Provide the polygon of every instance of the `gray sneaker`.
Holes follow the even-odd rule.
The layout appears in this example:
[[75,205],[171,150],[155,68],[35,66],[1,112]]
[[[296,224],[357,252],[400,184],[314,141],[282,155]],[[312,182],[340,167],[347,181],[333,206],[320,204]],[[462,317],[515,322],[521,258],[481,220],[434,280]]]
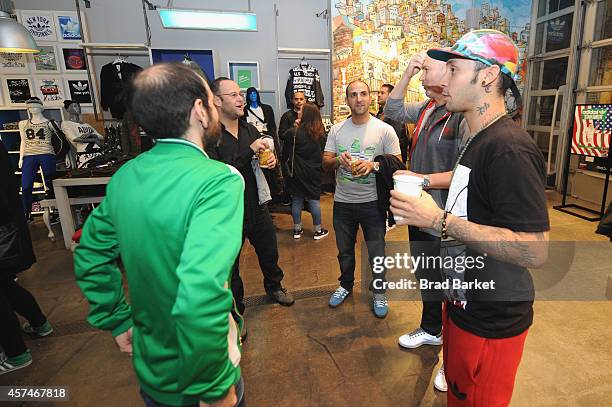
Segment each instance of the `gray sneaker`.
[[293,305],[295,301],[293,297],[290,293],[288,293],[286,289],[282,288],[280,288],[276,290],[269,293],[268,292],[268,296],[272,298],[273,300],[281,305],[285,306],[289,306]]

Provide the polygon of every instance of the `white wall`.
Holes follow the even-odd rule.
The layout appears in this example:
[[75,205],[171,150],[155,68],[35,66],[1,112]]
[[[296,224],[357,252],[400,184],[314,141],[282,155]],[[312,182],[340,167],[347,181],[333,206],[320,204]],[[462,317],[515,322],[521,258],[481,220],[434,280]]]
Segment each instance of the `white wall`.
[[[280,72],[281,89],[278,89],[274,4],[276,3],[279,15],[278,22],[278,46],[289,48],[330,48],[327,20],[315,17],[315,13],[320,12],[328,7],[328,0],[251,0],[252,10],[257,14],[258,32],[243,32],[163,29],[159,18],[156,12],[148,11],[153,48],[198,49],[214,49],[216,63],[215,72],[216,76],[227,75],[227,61],[258,61],[260,65],[261,77],[260,88],[268,90],[277,90],[282,96],[288,72]],[[91,42],[104,43],[110,42],[131,43],[144,43],[146,39],[141,0],[91,0],[91,8],[86,9],[81,1],[82,10],[86,15]],[[234,10],[247,11],[248,0],[174,0],[173,7],[180,8]],[[43,10],[75,10],[75,0],[13,0],[16,9]],[[328,80],[329,72],[320,72],[326,92],[326,103],[328,109],[331,104],[331,87]],[[153,5],[166,6],[167,0],[152,0]],[[99,57],[94,61],[99,71],[100,65],[105,58]],[[281,105],[277,117],[285,110],[287,106]],[[138,64],[142,60],[130,57],[131,61]]]

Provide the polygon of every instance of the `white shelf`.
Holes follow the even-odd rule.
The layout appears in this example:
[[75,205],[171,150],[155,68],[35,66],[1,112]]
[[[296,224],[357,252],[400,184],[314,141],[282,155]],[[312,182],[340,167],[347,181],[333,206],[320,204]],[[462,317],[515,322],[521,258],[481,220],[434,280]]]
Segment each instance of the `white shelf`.
[[18,154],[21,152],[19,151],[8,151],[9,154]]
[[18,132],[20,131],[17,129],[13,129],[15,130],[0,130],[0,133]]

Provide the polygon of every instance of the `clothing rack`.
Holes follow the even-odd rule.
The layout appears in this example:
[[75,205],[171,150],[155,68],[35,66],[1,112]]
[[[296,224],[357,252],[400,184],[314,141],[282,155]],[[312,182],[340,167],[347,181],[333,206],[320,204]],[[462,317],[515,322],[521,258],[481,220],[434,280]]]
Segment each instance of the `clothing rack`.
[[[87,76],[92,88],[91,97],[96,121],[109,122],[117,122],[117,119],[106,119],[103,114],[98,108],[95,93],[93,90],[94,84],[98,83],[93,81],[94,76],[92,74],[92,56],[109,55],[102,53],[93,53],[94,50],[115,50],[114,54],[121,57],[121,54],[149,56],[149,60],[151,60],[151,48],[143,44],[115,43],[86,43],[84,42],[78,45],[83,48],[85,57],[87,61],[86,66]],[[117,50],[126,50],[130,52],[124,53],[120,52]]]

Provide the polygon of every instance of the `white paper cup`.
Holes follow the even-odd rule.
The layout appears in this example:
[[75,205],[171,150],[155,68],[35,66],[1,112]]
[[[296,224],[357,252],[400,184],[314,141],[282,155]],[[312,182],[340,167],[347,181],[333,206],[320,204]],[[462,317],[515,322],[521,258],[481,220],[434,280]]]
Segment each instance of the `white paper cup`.
[[[393,175],[394,187],[395,190],[410,196],[417,197],[421,197],[422,189],[423,179],[419,177],[415,176],[402,174]],[[394,214],[394,220],[402,220],[403,218]]]

